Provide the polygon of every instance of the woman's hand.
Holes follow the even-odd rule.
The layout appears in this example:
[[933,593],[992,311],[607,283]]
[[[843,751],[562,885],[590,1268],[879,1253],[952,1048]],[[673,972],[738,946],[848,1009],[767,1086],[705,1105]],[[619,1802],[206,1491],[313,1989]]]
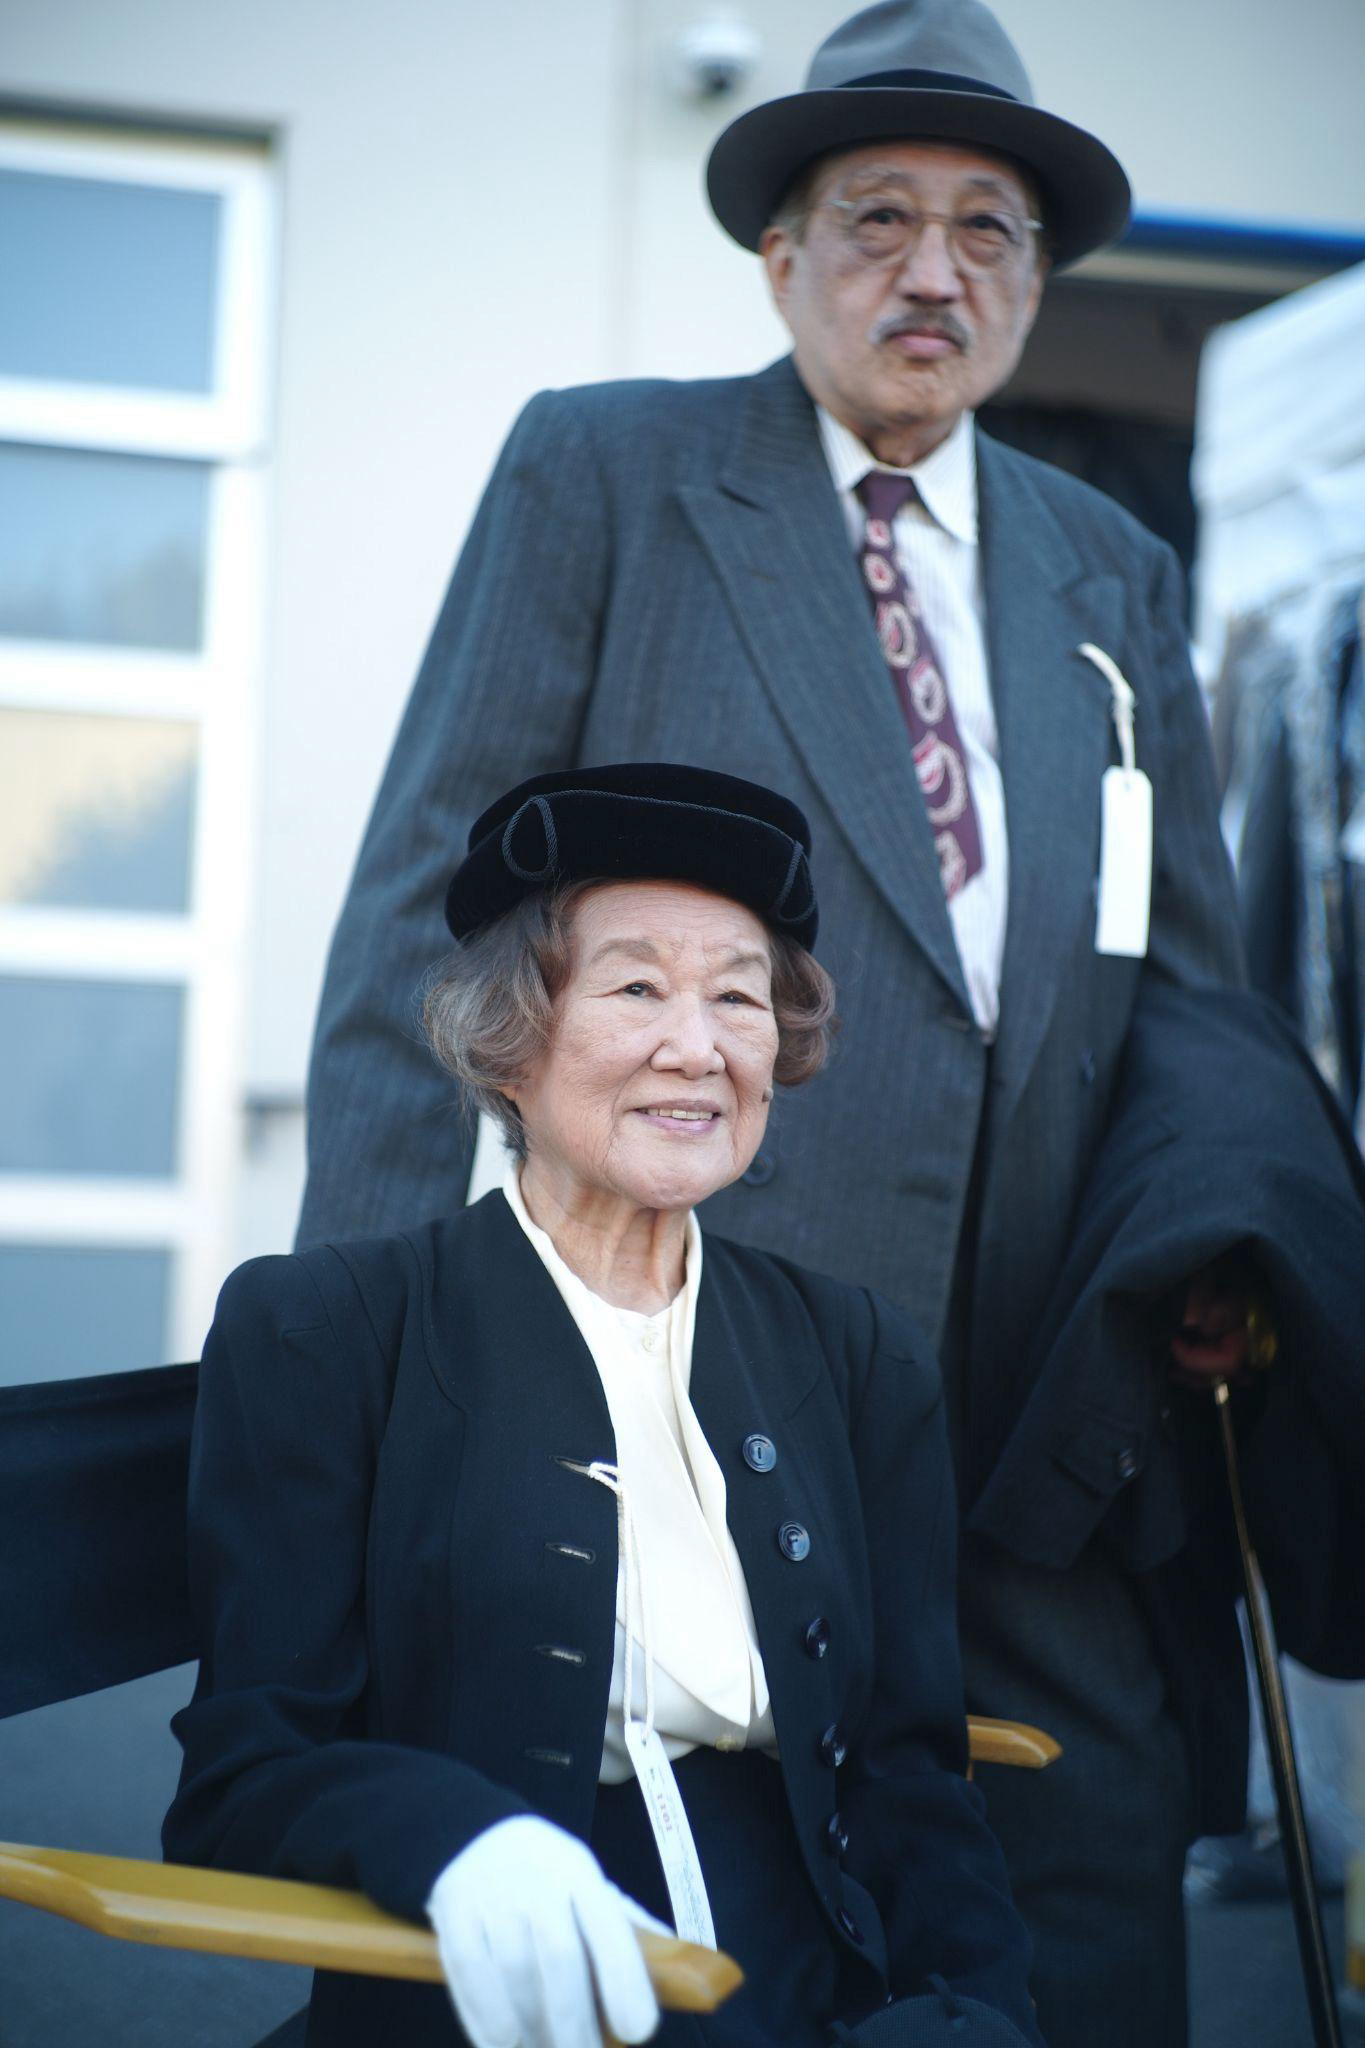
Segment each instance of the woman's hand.
[[427,1903],[448,1987],[461,2025],[475,2048],[601,2048],[601,2022],[623,2043],[642,2043],[656,2030],[660,2015],[634,1928],[671,1933],[608,1881],[590,1850],[573,1835],[536,1816],[520,1816],[499,1823],[474,1839],[439,1875]]

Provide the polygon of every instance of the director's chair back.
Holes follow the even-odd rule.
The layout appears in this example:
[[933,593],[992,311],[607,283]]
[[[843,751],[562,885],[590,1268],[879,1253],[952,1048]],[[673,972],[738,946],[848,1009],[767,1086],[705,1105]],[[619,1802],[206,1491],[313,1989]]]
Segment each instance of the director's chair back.
[[0,1718],[110,1686],[188,1661],[197,1653],[186,1584],[185,1525],[189,1444],[199,1368],[190,1364],[61,1382],[0,1388]]

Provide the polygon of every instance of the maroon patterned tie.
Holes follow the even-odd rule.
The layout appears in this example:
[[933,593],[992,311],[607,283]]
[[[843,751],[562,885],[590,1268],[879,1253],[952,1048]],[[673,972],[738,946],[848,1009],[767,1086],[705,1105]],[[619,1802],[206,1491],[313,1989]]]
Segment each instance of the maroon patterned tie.
[[873,470],[855,488],[867,514],[860,564],[872,599],[877,633],[909,734],[918,780],[933,831],[945,896],[950,900],[983,865],[979,824],[970,789],[965,758],[941,665],[914,595],[903,577],[893,548],[893,520],[903,505],[918,494],[910,477]]

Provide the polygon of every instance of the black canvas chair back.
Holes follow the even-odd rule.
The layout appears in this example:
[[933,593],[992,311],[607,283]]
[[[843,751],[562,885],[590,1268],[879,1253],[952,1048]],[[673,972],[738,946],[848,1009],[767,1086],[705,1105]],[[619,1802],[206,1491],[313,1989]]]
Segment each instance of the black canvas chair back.
[[[0,1389],[0,1718],[124,1682],[188,1661],[198,1654],[189,1606],[186,1569],[186,1504],[190,1440],[199,1366],[184,1364],[110,1375]],[[294,2015],[257,2048],[303,2048],[307,2008]]]
[[198,1368],[189,1364],[0,1389],[0,1718],[116,1684],[192,1659],[197,1653],[186,1584],[185,1532],[188,1459]]

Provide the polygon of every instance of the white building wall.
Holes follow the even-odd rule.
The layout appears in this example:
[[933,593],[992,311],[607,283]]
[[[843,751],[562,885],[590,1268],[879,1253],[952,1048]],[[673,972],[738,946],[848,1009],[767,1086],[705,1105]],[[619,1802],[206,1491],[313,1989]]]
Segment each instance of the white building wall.
[[[782,346],[752,261],[727,244],[703,209],[700,171],[711,136],[741,105],[796,87],[809,50],[840,14],[828,0],[752,0],[739,11],[763,39],[760,66],[733,103],[691,104],[679,96],[670,56],[677,32],[709,11],[705,0],[529,0],[512,9],[460,0],[235,0],[0,1],[0,94],[23,103],[268,134],[277,149],[283,229],[278,358],[271,465],[271,581],[265,697],[261,712],[246,1092],[279,1105],[244,1134],[243,1253],[287,1240],[301,1175],[300,1093],[324,951],[385,753],[463,531],[496,448],[520,405],[537,387],[640,372],[688,376],[757,366]],[[1356,0],[1147,0],[998,0],[1045,103],[1102,133],[1130,167],[1141,208],[1358,230],[1365,212],[1365,153],[1357,90],[1365,68],[1365,13]]]

